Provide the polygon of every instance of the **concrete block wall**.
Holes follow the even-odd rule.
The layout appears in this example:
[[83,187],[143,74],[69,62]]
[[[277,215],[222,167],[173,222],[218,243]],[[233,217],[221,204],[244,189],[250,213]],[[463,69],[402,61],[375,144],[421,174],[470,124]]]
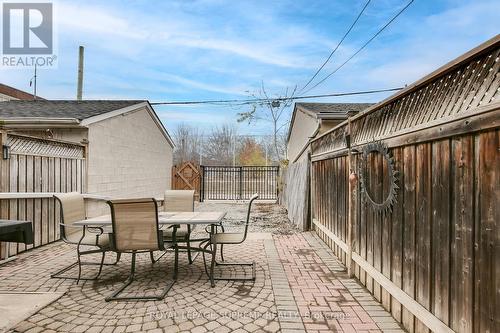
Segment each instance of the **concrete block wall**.
[[148,197],[154,197],[161,196],[165,190],[170,188],[173,149],[145,108],[136,111],[106,119],[89,125],[88,138],[89,142],[88,157],[88,192],[117,198]]

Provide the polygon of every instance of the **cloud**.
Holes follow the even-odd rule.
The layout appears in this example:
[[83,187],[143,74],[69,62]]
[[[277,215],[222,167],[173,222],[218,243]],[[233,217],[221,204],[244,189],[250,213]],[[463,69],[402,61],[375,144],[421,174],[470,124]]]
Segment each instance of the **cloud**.
[[[62,2],[58,4],[57,19],[61,32],[70,35],[81,35],[84,40],[91,41],[96,38],[103,47],[111,46],[110,50],[117,49],[117,44],[129,41],[128,51],[134,55],[139,50],[152,47],[167,49],[173,47],[181,47],[193,49],[210,50],[250,59],[260,63],[284,67],[299,68],[312,68],[310,60],[291,49],[306,42],[310,44],[309,47],[319,44],[323,46],[332,42],[301,28],[292,26],[282,27],[268,21],[266,32],[256,27],[245,35],[237,34],[212,27],[209,31],[203,25],[199,17],[183,14],[179,18],[171,15],[166,19],[149,13],[138,16],[137,13],[130,13],[125,10],[103,6],[87,5],[80,3]],[[270,30],[275,30],[279,38],[273,38],[266,33]],[[123,51],[124,47],[117,50]]]

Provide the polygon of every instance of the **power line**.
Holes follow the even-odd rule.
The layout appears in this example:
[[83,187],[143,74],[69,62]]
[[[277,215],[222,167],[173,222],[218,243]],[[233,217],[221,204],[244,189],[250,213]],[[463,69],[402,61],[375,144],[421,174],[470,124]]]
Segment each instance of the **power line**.
[[323,63],[315,73],[309,80],[300,90],[301,93],[316,77],[324,67],[330,60],[331,58],[340,46],[356,24],[365,10],[369,4],[371,0],[368,0],[353,22],[350,26],[346,33],[343,36],[336,46]]
[[399,16],[415,1],[413,0],[412,0],[404,7],[389,21],[359,49],[345,61],[333,71],[313,86],[306,91],[306,93],[307,93],[325,81],[333,75],[358,54],[371,42],[384,30]]
[[250,104],[262,102],[277,101],[287,101],[303,99],[334,97],[347,96],[354,95],[373,94],[377,93],[386,92],[397,91],[403,89],[403,87],[399,87],[395,88],[373,90],[336,93],[317,95],[297,96],[287,97],[280,97],[273,99],[262,98],[246,99],[218,100],[210,100],[188,101],[181,101],[159,102],[151,102],[150,105],[180,105],[203,104],[211,104],[215,105],[229,103],[241,103]]

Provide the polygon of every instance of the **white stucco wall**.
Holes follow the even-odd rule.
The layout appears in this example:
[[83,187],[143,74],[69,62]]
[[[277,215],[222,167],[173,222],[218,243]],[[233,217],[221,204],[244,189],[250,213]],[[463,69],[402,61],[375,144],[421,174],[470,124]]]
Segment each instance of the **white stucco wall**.
[[290,137],[287,146],[287,155],[289,161],[293,161],[298,155],[308,141],[309,137],[313,135],[318,125],[318,120],[307,114],[297,109],[291,131]]
[[88,193],[93,193],[118,198],[147,197],[157,197],[162,195],[166,189],[170,189],[172,160],[172,153],[173,149],[146,109],[142,108],[140,110],[106,119],[89,125],[88,136]]

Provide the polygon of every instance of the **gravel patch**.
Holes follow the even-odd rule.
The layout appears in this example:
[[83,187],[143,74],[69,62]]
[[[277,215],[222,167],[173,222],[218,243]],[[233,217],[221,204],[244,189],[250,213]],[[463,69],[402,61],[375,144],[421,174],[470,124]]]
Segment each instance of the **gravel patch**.
[[[289,235],[300,231],[295,226],[291,224],[287,216],[287,212],[285,208],[275,203],[261,202],[257,202],[253,204],[250,217],[250,221],[249,232],[269,232],[274,234]],[[201,203],[196,203],[195,209],[201,211],[228,211],[223,223],[228,231],[240,231],[244,226],[246,218],[248,204],[244,202],[236,202],[206,201]]]

